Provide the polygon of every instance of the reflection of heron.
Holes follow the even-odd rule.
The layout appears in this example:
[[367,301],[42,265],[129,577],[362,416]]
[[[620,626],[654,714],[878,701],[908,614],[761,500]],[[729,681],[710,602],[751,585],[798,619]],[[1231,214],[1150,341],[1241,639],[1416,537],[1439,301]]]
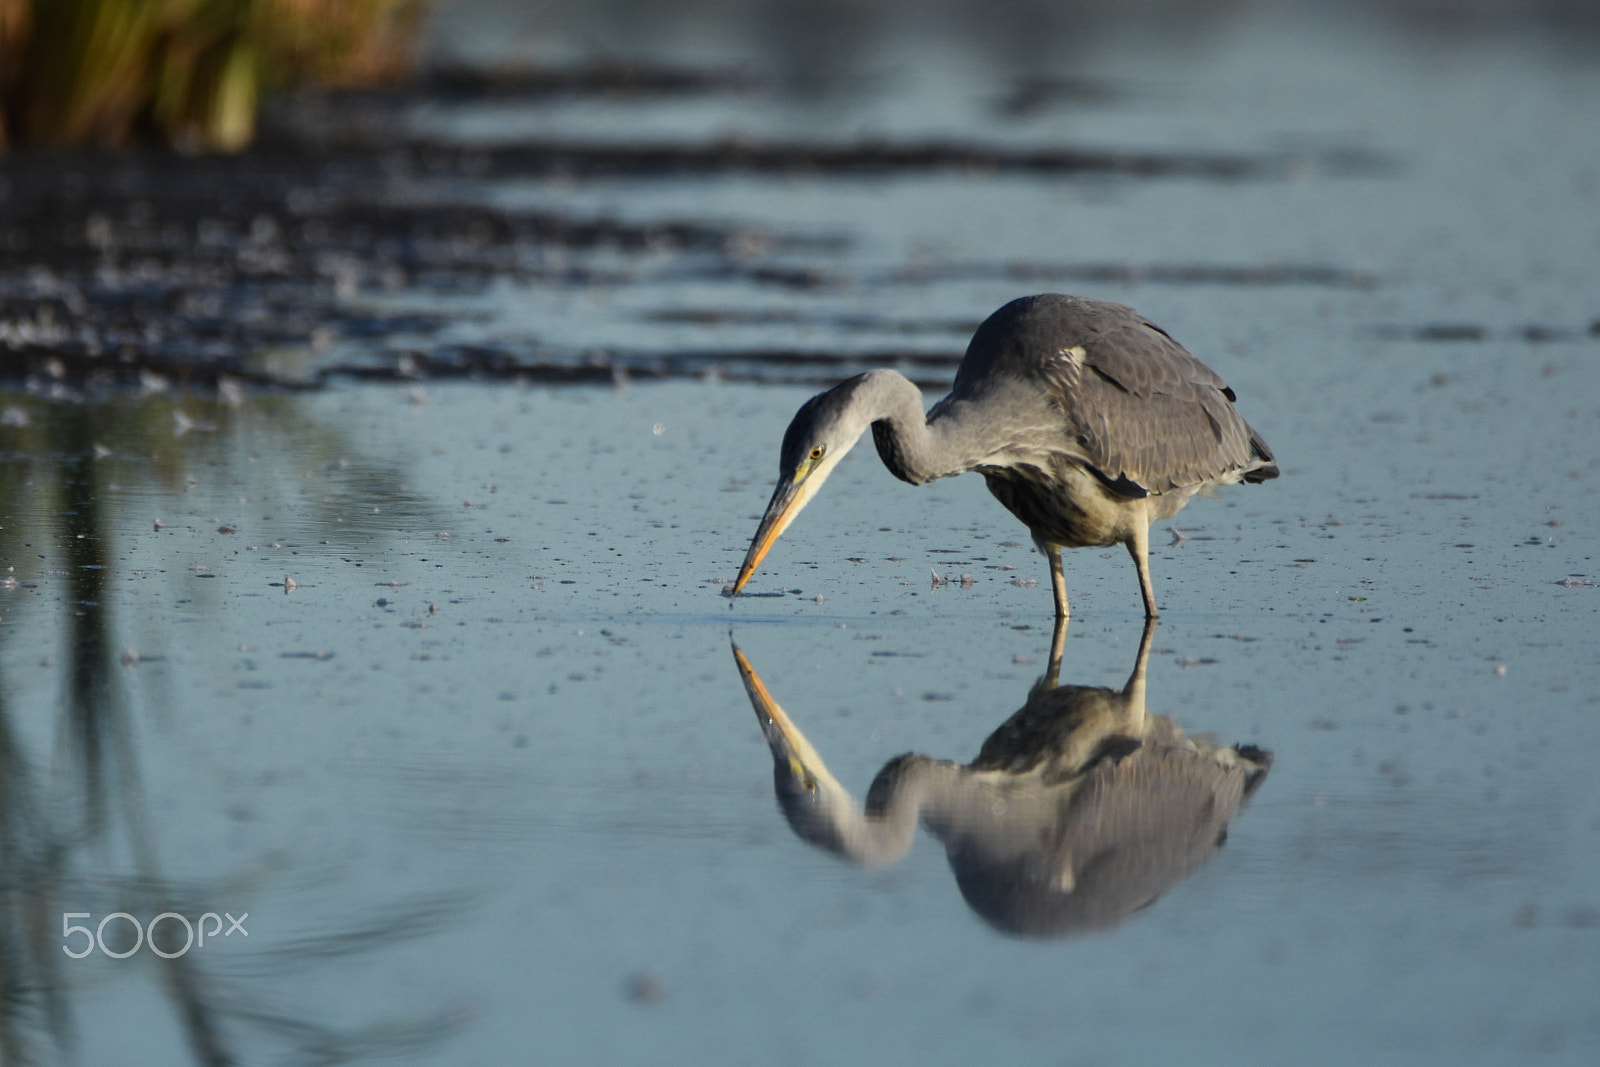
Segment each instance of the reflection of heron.
[[1176,514],[1196,492],[1242,480],[1258,484],[1280,473],[1265,442],[1234,410],[1234,394],[1217,375],[1160,329],[1123,305],[1048,293],[1012,301],[987,318],[972,338],[950,394],[924,415],[919,388],[897,372],[880,369],[849,379],[805,403],[783,436],[779,481],[732,589],[741,591],[770,548],[870,424],[881,460],[898,477],[914,485],[975,469],[984,475],[990,491],[1025,524],[1049,559],[1058,618],[1069,614],[1060,549],[1122,543],[1136,562],[1147,618],[1158,615],[1147,564],[1149,526]]
[[736,662],[772,752],[777,799],[793,831],[807,843],[863,866],[892,865],[908,851],[918,820],[942,842],[964,898],[987,921],[1002,932],[1030,936],[1056,936],[1114,926],[1203,864],[1223,841],[1229,821],[1264,779],[1272,756],[1252,746],[1221,747],[1201,738],[1187,738],[1171,719],[1144,711],[1145,672],[1153,625],[1147,622],[1133,672],[1121,690],[1056,684],[1065,628],[1058,623],[1050,668],[1033,688],[1025,706],[994,731],[968,766],[908,753],[893,760],[876,776],[861,808],[769,693],[744,655],[735,647]]

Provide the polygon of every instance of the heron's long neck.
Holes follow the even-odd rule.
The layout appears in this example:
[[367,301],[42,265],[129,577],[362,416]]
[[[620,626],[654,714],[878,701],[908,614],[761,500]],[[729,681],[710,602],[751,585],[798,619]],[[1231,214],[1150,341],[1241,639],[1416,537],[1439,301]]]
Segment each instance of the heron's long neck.
[[952,781],[959,777],[959,770],[954,764],[908,754],[890,762],[879,774],[871,787],[863,809],[857,809],[853,803],[839,813],[839,854],[857,864],[870,867],[884,866],[898,861],[910,848],[920,816],[948,790]]
[[920,811],[920,797],[908,794],[898,797],[882,812],[864,813],[853,806],[837,811],[837,854],[853,863],[865,867],[881,867],[896,863],[909,849],[914,837]]
[[780,781],[780,800],[793,830],[808,843],[862,867],[883,867],[899,861],[911,847],[920,818],[933,806],[936,810],[961,772],[955,765],[909,754],[892,761],[878,774],[863,806],[824,767],[818,757],[805,764],[813,778],[815,793],[805,796],[791,791],[786,802],[782,782],[791,773],[789,760],[781,757],[774,766]]
[[935,419],[931,424],[924,411],[922,394],[917,386],[897,372],[877,369],[862,377],[862,408],[870,414],[874,441],[883,463],[896,476],[915,485],[971,469],[970,448],[956,423]]

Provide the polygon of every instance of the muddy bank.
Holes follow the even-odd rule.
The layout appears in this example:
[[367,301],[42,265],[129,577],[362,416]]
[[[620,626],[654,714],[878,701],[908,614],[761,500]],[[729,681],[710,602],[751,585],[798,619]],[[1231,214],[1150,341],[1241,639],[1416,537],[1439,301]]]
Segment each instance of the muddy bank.
[[1089,262],[1011,257],[984,261],[915,261],[863,271],[847,260],[864,235],[835,227],[740,218],[708,197],[700,213],[618,213],[559,206],[525,210],[497,203],[496,188],[611,182],[843,181],[892,184],[931,175],[1110,181],[1284,182],[1307,174],[1370,174],[1392,165],[1365,151],[1219,153],[986,143],[980,139],[703,140],[643,136],[627,143],[544,141],[466,146],[417,138],[406,131],[406,113],[479,99],[535,109],[554,96],[563,108],[622,95],[640,105],[695,96],[764,98],[769,88],[741,75],[712,70],[605,67],[544,78],[497,79],[446,72],[403,92],[301,95],[278,109],[262,147],[237,156],[187,157],[168,152],[17,152],[0,157],[0,375],[13,383],[54,390],[171,384],[212,388],[221,380],[291,389],[317,387],[331,378],[487,377],[558,383],[711,375],[736,379],[825,381],[860,365],[894,365],[931,387],[947,382],[976,318],[928,331],[917,345],[896,343],[905,328],[869,311],[798,311],[798,324],[876,334],[878,342],[851,352],[801,345],[576,344],[531,332],[513,340],[446,336],[449,327],[485,317],[470,298],[495,285],[581,293],[634,288],[645,294],[640,322],[739,315],[739,300],[686,309],[676,298],[678,288],[806,294],[990,279],[1031,287],[1125,284],[1369,287],[1377,280],[1364,270],[1314,263]]

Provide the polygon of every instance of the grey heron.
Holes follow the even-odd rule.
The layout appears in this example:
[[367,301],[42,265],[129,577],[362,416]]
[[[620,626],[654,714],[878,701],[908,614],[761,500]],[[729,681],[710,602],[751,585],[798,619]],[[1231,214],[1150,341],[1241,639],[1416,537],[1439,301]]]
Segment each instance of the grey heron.
[[1123,543],[1137,568],[1147,619],[1158,615],[1147,563],[1149,526],[1176,514],[1195,493],[1235,482],[1261,483],[1280,474],[1269,447],[1235,410],[1235,394],[1224,381],[1165,332],[1125,305],[1058,294],[1043,294],[1010,301],[979,326],[967,349],[950,394],[925,413],[919,388],[899,373],[883,368],[850,378],[804,404],[782,438],[779,480],[730,593],[739,594],[769,550],[869,426],[881,460],[894,475],[914,485],[976,469],[993,495],[1027,526],[1049,561],[1057,618],[1070,616],[1060,549]]
[[773,697],[737,646],[735,659],[773,758],[775,793],[790,827],[805,843],[863,867],[895,864],[909,849],[919,823],[941,841],[963,897],[989,924],[1006,933],[1027,936],[1059,936],[1115,926],[1201,866],[1221,846],[1229,822],[1266,779],[1272,754],[1250,745],[1221,746],[1203,737],[1188,737],[1170,718],[1145,712],[1145,676],[1154,622],[1147,619],[1133,671],[1122,689],[1058,684],[1065,621],[1059,621],[1050,667],[1034,686],[1025,704],[990,735],[970,764],[911,754],[895,757],[877,774],[862,804],[829,772],[820,755]]

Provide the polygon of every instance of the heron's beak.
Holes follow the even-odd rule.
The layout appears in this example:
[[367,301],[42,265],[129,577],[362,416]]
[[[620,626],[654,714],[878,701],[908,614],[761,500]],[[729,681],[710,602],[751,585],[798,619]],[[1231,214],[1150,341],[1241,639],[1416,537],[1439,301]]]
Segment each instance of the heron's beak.
[[780,480],[759,525],[733,587],[733,592],[736,596],[752,576],[771,547],[815,494],[831,469],[832,464],[827,462],[803,469],[795,475],[787,475]]
[[775,761],[781,765],[786,764],[796,782],[813,792],[823,780],[840,790],[817,752],[774,699],[744,654],[735,646],[733,651],[740,674],[753,708],[762,727]]
[[901,816],[891,823],[865,817],[855,799],[831,774],[818,753],[772,697],[746,657],[736,646],[732,647],[741,678],[769,746],[774,765],[774,788],[780,808],[794,833],[808,844],[859,865],[874,867],[895,863],[909,848],[916,826],[917,802],[901,807]]

